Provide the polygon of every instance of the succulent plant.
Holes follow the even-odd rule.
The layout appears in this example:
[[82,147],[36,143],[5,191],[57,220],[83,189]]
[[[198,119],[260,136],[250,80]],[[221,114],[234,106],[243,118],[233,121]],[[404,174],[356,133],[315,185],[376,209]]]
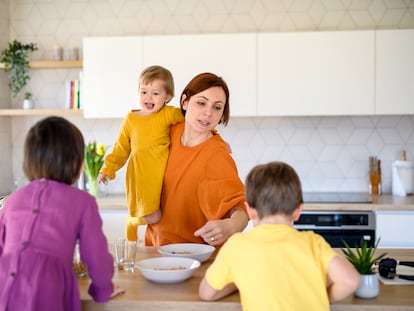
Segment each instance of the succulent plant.
[[376,250],[381,239],[378,239],[374,246],[369,247],[366,240],[362,241],[361,247],[356,247],[354,251],[344,240],[343,242],[346,248],[342,250],[345,256],[353,265],[360,274],[374,274],[375,272],[374,268],[374,264],[383,258],[387,253],[383,253],[379,255],[375,255]]

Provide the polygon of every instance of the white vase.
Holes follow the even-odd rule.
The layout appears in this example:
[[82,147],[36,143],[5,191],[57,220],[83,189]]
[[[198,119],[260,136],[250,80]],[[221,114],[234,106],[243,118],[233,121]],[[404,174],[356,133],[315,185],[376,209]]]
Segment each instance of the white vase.
[[361,298],[368,298],[368,299],[377,297],[379,293],[379,282],[378,278],[376,274],[368,274],[364,275],[361,275],[361,283],[359,287],[354,294],[356,297]]
[[23,104],[23,109],[32,109],[33,107],[33,103],[32,101],[28,99],[24,99]]

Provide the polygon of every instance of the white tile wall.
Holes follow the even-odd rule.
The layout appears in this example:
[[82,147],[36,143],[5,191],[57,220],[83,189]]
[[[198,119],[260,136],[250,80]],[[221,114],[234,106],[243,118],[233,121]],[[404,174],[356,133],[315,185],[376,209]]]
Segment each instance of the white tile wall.
[[[285,118],[268,117],[258,118],[232,118],[227,127],[220,127],[219,131],[230,144],[234,158],[238,166],[240,175],[243,180],[254,165],[271,161],[284,161],[296,167],[305,191],[368,191],[368,156],[375,155],[382,159],[383,177],[383,187],[385,192],[391,192],[391,163],[399,158],[402,149],[406,149],[408,158],[414,159],[414,116],[393,116],[391,117],[307,117]],[[81,129],[84,134],[86,142],[96,140],[112,147],[122,119],[93,119],[85,120],[80,117],[67,117]],[[12,150],[14,182],[21,186],[26,182],[21,170],[22,150],[25,132],[41,117],[18,117],[13,120],[12,127],[13,150]],[[118,172],[117,179],[108,185],[104,191],[115,193],[124,192],[125,167]],[[7,130],[2,134],[7,137]]]
[[[98,0],[50,0],[46,1],[26,0],[0,0],[0,48],[6,47],[8,41],[16,38],[25,42],[36,42],[40,49],[33,54],[33,59],[51,59],[52,47],[57,44],[65,46],[65,53],[70,46],[82,46],[82,38],[87,36],[160,34],[248,32],[344,30],[414,28],[414,0],[329,0],[198,0]],[[367,169],[368,155],[376,155],[382,159],[384,191],[390,192],[391,162],[397,159],[402,148],[408,150],[408,158],[414,159],[414,116],[386,116],[382,117],[233,118],[227,128],[219,129],[231,146],[243,180],[251,167],[259,163],[276,160],[286,161],[294,166],[300,174],[305,191],[367,191]],[[21,168],[23,138],[28,129],[39,117],[0,117],[0,147],[2,151],[11,150],[8,155],[2,156],[0,162],[0,194],[10,191],[15,181],[19,185],[25,182]],[[64,107],[64,82],[77,76],[77,69],[64,70],[36,70],[31,73],[32,78],[28,88],[34,95],[35,106],[39,108]],[[83,131],[86,141],[95,139],[111,146],[117,134],[121,119],[100,120],[85,120],[79,117],[70,117]],[[0,106],[10,105],[7,95],[7,80],[2,72],[0,78]],[[123,169],[116,180],[109,185],[107,191],[123,192],[125,174]]]

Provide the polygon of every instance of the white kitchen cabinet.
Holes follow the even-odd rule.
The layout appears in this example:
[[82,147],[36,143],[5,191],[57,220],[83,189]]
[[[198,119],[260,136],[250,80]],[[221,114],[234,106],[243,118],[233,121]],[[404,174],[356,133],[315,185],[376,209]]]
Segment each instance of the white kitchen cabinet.
[[376,32],[376,114],[414,114],[414,29],[408,29],[404,30],[380,30]]
[[[100,209],[100,213],[103,223],[103,231],[109,243],[113,243],[117,238],[124,238],[126,230],[126,221],[128,213],[126,209],[125,210],[115,209]],[[138,226],[138,242],[142,243],[145,234],[146,226]]]
[[174,76],[176,97],[171,101],[175,106],[179,106],[179,98],[182,91],[189,81],[196,75],[203,72],[212,72],[222,77],[227,82],[230,92],[230,108],[231,116],[254,116],[256,112],[256,34],[208,34],[198,35],[176,35],[148,36],[144,37],[144,66],[157,64],[168,68]]
[[289,116],[304,115],[367,115],[374,114],[375,72],[375,54],[374,31],[336,31],[334,32],[323,32],[259,33],[257,40],[257,78],[258,115],[262,116],[275,115]]
[[83,93],[84,113],[85,118],[114,118],[118,117],[123,118],[131,109],[135,109],[139,108],[138,91],[139,76],[143,68],[143,52],[142,37],[133,37],[101,37],[85,38],[83,42],[84,68],[82,95]]
[[381,239],[379,246],[381,248],[414,248],[414,211],[376,211],[376,236]]
[[138,107],[138,81],[141,71],[146,67],[152,65],[162,65],[171,71],[174,77],[176,95],[172,102],[175,106],[179,106],[179,96],[184,87],[196,74],[207,71],[221,75],[230,87],[231,116],[251,116],[256,114],[256,34],[224,34],[222,35],[179,35],[157,36],[115,37],[97,37],[84,39],[84,68],[83,87],[84,117],[89,118],[109,118],[124,117],[128,111]]

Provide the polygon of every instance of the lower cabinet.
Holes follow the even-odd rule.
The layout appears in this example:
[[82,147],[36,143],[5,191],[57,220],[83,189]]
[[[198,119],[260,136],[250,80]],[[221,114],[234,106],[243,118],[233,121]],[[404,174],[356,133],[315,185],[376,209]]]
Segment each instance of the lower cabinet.
[[376,236],[381,239],[379,246],[381,248],[414,248],[414,211],[376,211]]
[[[104,233],[107,237],[108,243],[112,244],[117,238],[125,238],[125,226],[127,215],[127,210],[123,210],[115,209],[114,210],[108,209],[101,209],[100,211],[101,217],[103,221],[103,229]],[[138,242],[142,243],[145,234],[146,226],[139,226],[138,231]]]

